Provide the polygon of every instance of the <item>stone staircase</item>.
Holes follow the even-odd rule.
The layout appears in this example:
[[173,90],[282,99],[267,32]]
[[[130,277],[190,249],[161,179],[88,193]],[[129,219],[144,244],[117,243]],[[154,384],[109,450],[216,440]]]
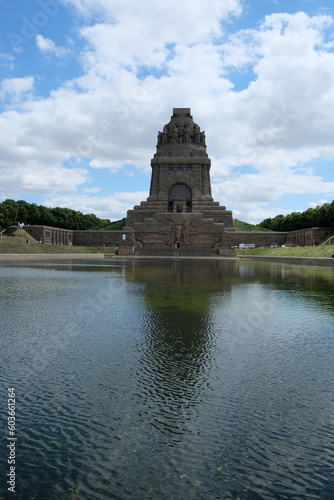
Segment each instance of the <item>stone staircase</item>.
[[171,257],[193,256],[200,257],[209,256],[213,257],[218,255],[213,248],[187,247],[174,248],[168,247],[160,248],[162,247],[142,247],[138,248],[137,246],[136,252],[137,256],[141,256],[164,257],[162,256]]

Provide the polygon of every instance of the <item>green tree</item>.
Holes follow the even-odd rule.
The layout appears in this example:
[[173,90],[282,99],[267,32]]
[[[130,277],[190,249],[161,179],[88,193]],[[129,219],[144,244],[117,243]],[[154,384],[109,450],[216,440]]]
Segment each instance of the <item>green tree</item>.
[[279,215],[277,215],[272,221],[272,228],[270,228],[274,231],[283,231],[282,226],[284,218],[285,217],[281,214]]
[[17,204],[14,200],[8,199],[5,200],[5,201],[0,204],[0,211],[1,215],[0,218],[2,227],[7,227],[13,225],[17,225],[18,223],[18,208]]
[[27,224],[27,221],[29,209],[29,203],[23,200],[18,200],[16,203],[18,210],[18,219],[19,223]]
[[273,231],[291,231],[300,229],[304,229],[312,227],[334,227],[334,200],[330,203],[326,203],[321,206],[317,206],[316,208],[310,208],[303,212],[293,212],[285,217],[281,214],[272,219],[268,218],[264,220],[259,224],[260,226]]
[[95,228],[103,224],[110,224],[110,220],[104,220],[100,219],[93,214],[84,214],[79,211],[67,208],[55,207],[57,208],[49,208],[42,205],[33,204],[28,203],[23,200],[16,201],[7,199],[0,204],[0,227],[6,227],[12,225],[16,225],[19,223],[23,223],[27,225],[45,225],[73,230],[76,229],[82,230]]
[[270,218],[268,218],[259,223],[260,226],[266,229],[272,230],[272,219]]

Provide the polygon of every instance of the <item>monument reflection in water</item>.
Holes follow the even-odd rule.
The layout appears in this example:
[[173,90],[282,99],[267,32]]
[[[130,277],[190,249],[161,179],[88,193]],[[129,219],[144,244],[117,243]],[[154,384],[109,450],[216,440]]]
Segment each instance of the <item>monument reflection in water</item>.
[[[2,325],[1,348],[3,359],[2,385],[17,387],[17,498],[120,499],[276,499],[332,499],[334,494],[333,365],[333,323],[334,301],[332,268],[305,268],[287,265],[227,260],[131,261],[115,260],[49,263],[8,263],[0,265]],[[5,465],[0,476],[2,492],[6,493],[6,449],[1,450]]]

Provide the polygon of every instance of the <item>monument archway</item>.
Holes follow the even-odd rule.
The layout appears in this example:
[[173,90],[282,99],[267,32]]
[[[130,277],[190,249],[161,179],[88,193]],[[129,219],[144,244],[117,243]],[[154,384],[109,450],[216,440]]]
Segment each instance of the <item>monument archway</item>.
[[168,195],[168,212],[176,212],[180,213],[185,212],[192,212],[192,190],[187,184],[183,183],[175,183],[170,187]]

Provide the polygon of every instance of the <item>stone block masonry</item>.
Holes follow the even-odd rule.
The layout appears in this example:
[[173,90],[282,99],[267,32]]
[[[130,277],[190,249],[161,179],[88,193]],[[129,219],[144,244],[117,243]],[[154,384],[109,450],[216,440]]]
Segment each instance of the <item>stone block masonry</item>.
[[118,247],[123,245],[128,246],[128,245],[132,246],[134,243],[134,232],[131,228],[130,230],[110,231],[79,230],[73,230],[73,239],[74,245],[79,246],[102,246],[109,247],[116,246]]
[[22,228],[38,242],[46,244],[50,244],[73,245],[73,231],[65,229],[39,225],[27,225]]

